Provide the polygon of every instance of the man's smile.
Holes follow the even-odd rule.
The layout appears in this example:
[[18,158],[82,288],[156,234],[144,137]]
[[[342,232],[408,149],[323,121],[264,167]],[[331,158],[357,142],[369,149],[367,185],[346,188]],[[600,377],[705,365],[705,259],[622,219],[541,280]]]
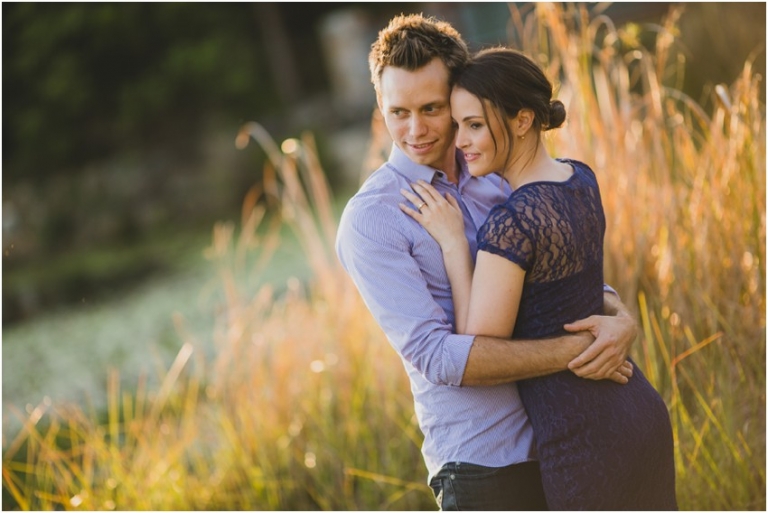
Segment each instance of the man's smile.
[[420,144],[407,143],[409,147],[413,149],[417,153],[427,153],[435,146],[436,142],[432,141],[433,142],[419,143]]

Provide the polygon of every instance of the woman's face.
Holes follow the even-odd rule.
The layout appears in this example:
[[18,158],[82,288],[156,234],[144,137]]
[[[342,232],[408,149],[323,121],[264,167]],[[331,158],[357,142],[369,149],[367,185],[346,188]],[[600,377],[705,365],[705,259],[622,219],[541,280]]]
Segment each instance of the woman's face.
[[[461,88],[455,87],[452,92],[450,102],[452,116],[458,127],[456,145],[464,154],[470,174],[474,176],[483,176],[493,173],[500,173],[504,171],[507,156],[508,140],[501,116],[486,100],[485,104],[488,115],[488,121],[486,121],[481,100],[476,96]],[[494,135],[496,140],[494,145]]]

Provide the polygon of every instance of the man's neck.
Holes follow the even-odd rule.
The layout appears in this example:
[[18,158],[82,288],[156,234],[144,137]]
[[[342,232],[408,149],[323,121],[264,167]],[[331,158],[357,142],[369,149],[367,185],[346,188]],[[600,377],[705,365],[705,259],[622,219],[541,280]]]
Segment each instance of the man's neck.
[[459,178],[460,168],[456,158],[456,154],[455,149],[447,154],[445,159],[441,170],[446,176],[446,177],[451,183],[458,184]]

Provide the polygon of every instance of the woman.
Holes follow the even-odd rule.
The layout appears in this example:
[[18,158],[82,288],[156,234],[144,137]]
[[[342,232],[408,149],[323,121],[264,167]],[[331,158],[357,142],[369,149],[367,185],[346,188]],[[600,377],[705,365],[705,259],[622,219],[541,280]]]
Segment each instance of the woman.
[[[562,325],[603,312],[603,242],[605,222],[596,176],[586,164],[570,159],[552,159],[541,140],[541,132],[559,127],[566,117],[563,103],[552,99],[552,86],[539,68],[529,58],[513,50],[497,48],[479,52],[457,79],[451,97],[451,111],[458,128],[456,144],[463,151],[469,172],[476,177],[498,172],[514,190],[505,203],[495,206],[478,233],[476,264],[463,233],[459,203],[450,195],[443,197],[427,183],[413,184],[417,196],[407,190],[402,192],[417,209],[402,205],[402,210],[424,226],[441,246],[455,304],[457,332],[515,338],[545,338],[566,333]],[[519,391],[534,430],[544,487],[550,510],[626,510],[676,509],[672,432],[668,413],[664,402],[636,366],[628,385],[582,379],[567,371],[519,382]]]

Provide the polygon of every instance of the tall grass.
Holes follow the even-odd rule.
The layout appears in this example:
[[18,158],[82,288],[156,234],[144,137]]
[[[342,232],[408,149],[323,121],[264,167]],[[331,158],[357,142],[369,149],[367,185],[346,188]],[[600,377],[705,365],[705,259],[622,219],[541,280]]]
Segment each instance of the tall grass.
[[[258,141],[269,157],[263,183],[251,190],[244,201],[239,231],[233,223],[217,223],[206,255],[217,268],[222,299],[212,340],[214,357],[207,357],[206,342],[192,339],[179,316],[175,321],[183,346],[171,368],[161,373],[159,390],[149,390],[140,382],[137,392],[121,392],[115,372],[109,382],[109,410],[104,419],[76,408],[41,404],[26,421],[26,426],[5,450],[3,466],[4,487],[22,509],[195,509],[361,510],[388,509],[423,509],[433,503],[426,485],[420,453],[420,437],[405,376],[399,363],[340,267],[332,249],[336,226],[329,193],[311,135],[285,142],[280,150],[258,124],[245,124],[236,142],[243,148],[251,138]],[[282,221],[296,229],[315,279],[306,286],[292,279],[284,296],[276,298],[269,285],[253,291],[245,278],[253,270],[267,273],[270,254],[277,246]],[[259,258],[250,258],[255,247]]]
[[[133,390],[122,390],[117,372],[110,374],[108,412],[90,412],[74,405],[43,404],[19,414],[25,428],[3,442],[3,491],[20,509],[173,509],[336,509],[434,509],[418,447],[421,443],[405,372],[332,253],[337,218],[311,135],[277,145],[258,124],[245,124],[237,140],[241,148],[254,139],[269,157],[262,182],[246,195],[240,223],[217,223],[206,255],[218,271],[221,296],[215,329],[209,341],[195,339],[185,329],[185,318],[175,318],[182,347],[171,367],[159,371],[159,388],[142,379]],[[718,105],[710,116],[679,91],[679,55],[674,49],[675,12],[655,35],[653,52],[639,44],[643,28],[615,28],[609,19],[581,9],[539,3],[530,17],[512,9],[513,44],[534,55],[557,82],[569,114],[567,125],[548,140],[554,153],[588,161],[598,173],[609,225],[606,240],[606,277],[640,318],[644,330],[636,346],[636,359],[667,401],[673,420],[680,506],[684,509],[765,510],[765,113],[758,101],[759,83],[748,62],[736,83],[718,89]],[[282,222],[292,226],[303,246],[314,278],[307,284],[292,280],[280,298],[267,286],[254,290],[247,286],[249,273],[268,272]]]
[[635,351],[639,363],[665,398],[673,419],[680,505],[684,509],[765,509],[765,150],[765,109],[760,103],[760,79],[747,61],[739,78],[732,86],[717,85],[715,110],[710,116],[679,90],[684,57],[675,46],[676,23],[683,11],[673,9],[662,26],[653,27],[655,48],[651,52],[640,44],[641,27],[616,28],[606,16],[591,16],[583,6],[560,10],[552,4],[538,4],[534,15],[524,18],[513,10],[518,46],[534,57],[560,85],[559,97],[566,105],[569,118],[565,128],[556,132],[549,142],[555,154],[581,159],[592,164],[599,178],[608,224],[606,239],[606,278],[640,317],[644,333]]

